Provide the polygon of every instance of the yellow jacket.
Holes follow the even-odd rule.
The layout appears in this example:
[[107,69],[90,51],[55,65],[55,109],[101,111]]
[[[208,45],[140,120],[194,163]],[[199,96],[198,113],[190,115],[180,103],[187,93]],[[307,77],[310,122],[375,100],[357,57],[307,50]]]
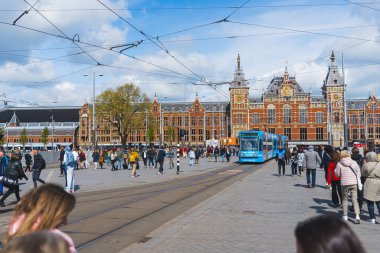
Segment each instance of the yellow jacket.
[[139,158],[139,154],[136,152],[134,151],[130,153],[129,158],[129,162],[134,162]]

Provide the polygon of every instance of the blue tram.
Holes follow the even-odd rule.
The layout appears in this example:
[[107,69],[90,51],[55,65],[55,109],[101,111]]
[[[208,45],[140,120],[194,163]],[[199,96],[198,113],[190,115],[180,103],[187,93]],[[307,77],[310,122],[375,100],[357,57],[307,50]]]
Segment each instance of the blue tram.
[[283,135],[276,134],[259,131],[251,130],[253,131],[241,131],[238,136],[240,145],[239,158],[239,163],[261,163],[266,161],[275,157],[279,147],[286,147],[287,137]]

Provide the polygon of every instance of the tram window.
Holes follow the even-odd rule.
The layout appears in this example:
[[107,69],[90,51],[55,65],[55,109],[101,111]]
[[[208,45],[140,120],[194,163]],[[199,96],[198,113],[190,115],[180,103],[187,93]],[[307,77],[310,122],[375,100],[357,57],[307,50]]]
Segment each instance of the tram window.
[[263,151],[263,140],[260,140],[259,145],[259,150],[262,151]]

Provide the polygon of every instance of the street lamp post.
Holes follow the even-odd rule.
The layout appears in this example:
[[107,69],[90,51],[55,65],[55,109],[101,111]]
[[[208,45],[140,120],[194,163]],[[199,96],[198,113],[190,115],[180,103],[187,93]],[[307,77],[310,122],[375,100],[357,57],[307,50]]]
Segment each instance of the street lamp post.
[[[95,80],[96,76],[100,76],[98,77],[104,76],[101,74],[97,75],[95,74],[97,73],[93,72],[93,96],[92,113],[92,132],[91,130],[92,138],[92,144],[95,149],[97,142],[96,138],[95,123],[95,90]],[[89,76],[87,74],[83,76]]]
[[52,121],[52,151],[54,151],[54,119],[53,115],[50,117]]
[[[160,98],[160,129],[159,133],[160,131],[159,138],[159,145],[161,148],[162,144],[163,130],[163,126],[162,121],[163,117],[162,113],[163,111],[162,106],[162,102]],[[164,99],[168,98],[166,97],[166,96],[162,98]]]

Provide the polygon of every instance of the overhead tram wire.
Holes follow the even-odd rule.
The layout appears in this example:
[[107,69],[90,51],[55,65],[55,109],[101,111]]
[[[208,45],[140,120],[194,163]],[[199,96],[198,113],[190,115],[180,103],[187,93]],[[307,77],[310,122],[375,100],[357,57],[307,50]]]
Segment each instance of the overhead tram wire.
[[[69,39],[69,38],[64,32],[48,19],[41,13],[37,10],[36,10],[34,6],[30,4],[27,0],[24,0],[24,2],[25,2],[34,10],[44,19],[56,29],[67,38]],[[98,64],[96,65],[102,65],[94,58],[86,51],[80,46],[76,43],[74,38],[70,41],[80,49],[95,62]]]
[[29,13],[29,11],[31,11],[34,6],[40,1],[38,0],[28,9],[30,10],[26,10],[19,16],[14,20],[13,25],[15,25],[19,19],[20,19],[25,15]]
[[346,0],[342,0],[350,4],[356,5],[362,7],[373,10],[378,11],[380,11],[380,9],[377,9],[366,5],[366,3],[360,3]]

